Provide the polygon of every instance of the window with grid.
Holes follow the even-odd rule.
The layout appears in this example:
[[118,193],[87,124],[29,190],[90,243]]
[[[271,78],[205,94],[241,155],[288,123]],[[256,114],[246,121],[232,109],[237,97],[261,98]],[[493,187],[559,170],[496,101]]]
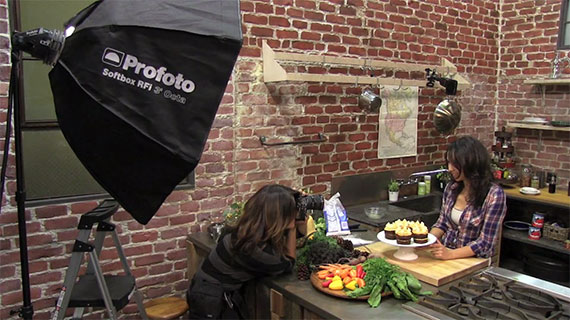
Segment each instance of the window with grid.
[[[24,177],[28,202],[38,204],[69,201],[74,199],[108,197],[105,190],[97,183],[79,161],[67,143],[58,125],[48,77],[50,67],[45,65],[40,61],[24,55],[21,66],[20,81],[20,109],[22,134]],[[63,29],[63,24],[83,8],[91,4],[94,0],[10,0],[11,17],[10,21],[12,30],[24,31],[42,27],[48,29]],[[194,188],[194,172],[182,181],[178,188]]]
[[562,3],[560,21],[560,25],[558,37],[558,49],[570,49],[570,11],[569,6],[570,0],[563,0]]

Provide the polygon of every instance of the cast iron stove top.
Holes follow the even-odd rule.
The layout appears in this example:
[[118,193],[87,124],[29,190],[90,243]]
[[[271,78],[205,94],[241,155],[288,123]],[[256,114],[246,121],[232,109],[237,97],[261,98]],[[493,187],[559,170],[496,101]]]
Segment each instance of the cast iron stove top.
[[[484,271],[463,280],[445,289],[440,290],[433,296],[422,297],[418,303],[409,303],[403,306],[413,312],[423,315],[427,318],[440,319],[483,319],[528,320],[543,319],[570,320],[570,302],[555,296],[546,292],[545,288],[536,287],[513,279],[505,278],[489,272]],[[429,312],[425,312],[426,309],[436,311],[439,315]],[[566,297],[570,301],[570,296]]]

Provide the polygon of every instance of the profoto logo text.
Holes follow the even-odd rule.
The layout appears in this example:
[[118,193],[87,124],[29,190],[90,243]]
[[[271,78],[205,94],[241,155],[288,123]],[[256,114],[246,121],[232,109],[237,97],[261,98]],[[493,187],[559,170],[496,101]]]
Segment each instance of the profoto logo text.
[[[119,67],[124,70],[132,72],[137,75],[142,75],[147,79],[152,80],[169,87],[173,87],[186,93],[192,93],[195,89],[195,85],[193,81],[185,79],[183,74],[179,73],[176,75],[169,73],[166,67],[162,66],[156,67],[140,62],[137,57],[111,48],[106,48],[103,54],[103,62],[114,67]],[[145,81],[132,79],[118,71],[114,71],[104,68],[103,75],[150,91],[152,88],[152,84]],[[171,99],[174,94],[167,90],[164,93],[168,92]],[[160,87],[160,91],[164,90]]]
[[168,73],[166,67],[159,67],[158,69],[152,66],[147,65],[138,61],[137,57],[127,54],[124,62],[121,68],[127,71],[132,68],[134,68],[134,73],[138,75],[142,70],[142,75],[148,79],[154,80],[167,86],[174,86],[177,90],[182,90],[187,93],[190,93],[194,91],[195,87],[194,83],[190,80],[185,80],[183,75],[179,73],[175,76],[171,73]]

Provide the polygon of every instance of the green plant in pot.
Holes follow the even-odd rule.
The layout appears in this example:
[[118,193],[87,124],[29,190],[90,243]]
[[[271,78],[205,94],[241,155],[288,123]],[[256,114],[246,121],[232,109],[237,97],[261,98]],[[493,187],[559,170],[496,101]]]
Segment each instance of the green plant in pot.
[[398,200],[399,188],[400,187],[399,183],[395,180],[391,180],[389,184],[388,185],[389,200],[390,202],[394,202]]
[[223,211],[224,223],[227,225],[235,225],[239,219],[243,212],[244,208],[245,202],[241,201],[238,201],[234,202],[228,207]]

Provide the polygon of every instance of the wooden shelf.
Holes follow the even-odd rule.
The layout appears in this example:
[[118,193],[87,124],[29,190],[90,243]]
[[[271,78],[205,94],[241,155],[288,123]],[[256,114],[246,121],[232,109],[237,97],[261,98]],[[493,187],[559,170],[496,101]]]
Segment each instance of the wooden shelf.
[[559,131],[563,131],[570,132],[570,127],[557,127],[549,125],[541,124],[534,124],[515,122],[508,122],[506,127],[516,128],[531,129],[542,130]]
[[303,73],[292,73],[288,72],[280,65],[278,61],[293,63],[330,64],[367,68],[390,69],[408,71],[416,71],[425,73],[425,68],[436,69],[442,72],[452,74],[450,77],[458,81],[458,90],[469,88],[471,85],[469,81],[457,73],[457,68],[449,61],[443,58],[441,65],[437,66],[422,64],[415,64],[356,58],[347,58],[323,55],[276,52],[263,40],[263,64],[264,82],[294,81],[299,82],[316,82],[339,83],[365,84],[372,85],[393,85],[425,87],[428,80],[415,80],[391,78],[385,78],[365,76],[338,75]]
[[570,209],[570,196],[567,195],[567,190],[563,189],[559,186],[554,194],[548,193],[548,188],[544,188],[540,189],[541,193],[538,195],[525,195],[520,192],[520,187],[515,185],[505,186],[503,189],[505,193],[508,198],[527,202],[547,205]]
[[550,78],[546,78],[542,79],[528,79],[523,81],[523,83],[528,84],[547,85],[566,84],[570,84],[570,78],[558,78],[554,79]]
[[570,250],[564,248],[564,242],[557,241],[542,237],[538,240],[532,240],[528,238],[528,231],[520,231],[503,228],[502,236],[504,238],[524,243],[551,250],[557,252],[565,254],[570,254]]

